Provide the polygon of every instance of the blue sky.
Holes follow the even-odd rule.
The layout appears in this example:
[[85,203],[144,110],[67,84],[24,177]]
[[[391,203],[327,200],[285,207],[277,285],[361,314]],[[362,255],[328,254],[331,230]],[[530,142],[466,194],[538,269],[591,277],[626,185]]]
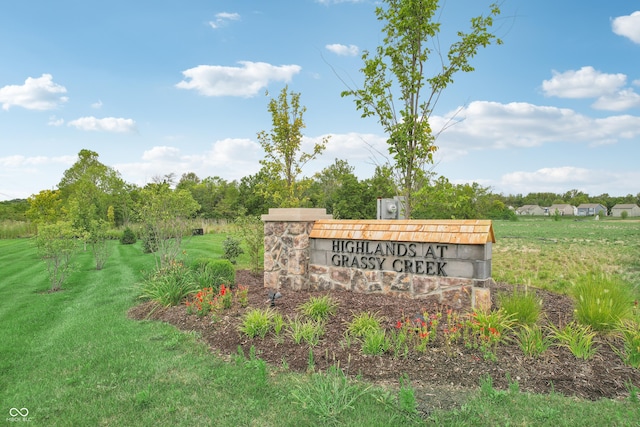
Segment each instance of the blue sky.
[[[301,94],[301,104],[307,107],[304,145],[310,147],[317,139],[332,135],[326,152],[303,171],[308,177],[340,158],[347,160],[361,179],[371,177],[375,164],[385,163],[386,139],[375,119],[361,119],[352,99],[339,97],[346,84],[361,85],[362,50],[374,50],[382,38],[374,13],[375,1],[323,0],[230,1],[224,0],[110,0],[6,0],[0,6],[0,200],[25,198],[44,189],[54,189],[81,149],[96,151],[101,162],[118,170],[126,181],[142,186],[158,175],[192,173],[232,180],[258,172],[263,155],[255,134],[272,126],[266,104],[286,86]],[[477,182],[498,193],[511,194],[548,191],[562,193],[576,188],[591,195],[606,193],[615,196],[640,193],[640,1],[618,0],[586,3],[582,0],[503,0],[501,16],[494,28],[505,44],[481,50],[473,61],[476,72],[458,75],[440,99],[432,118],[432,127],[437,131],[454,115],[458,123],[440,134],[434,171],[456,183]],[[488,10],[489,0],[451,0],[443,2],[441,46],[446,51],[452,31],[466,30],[469,18]]]

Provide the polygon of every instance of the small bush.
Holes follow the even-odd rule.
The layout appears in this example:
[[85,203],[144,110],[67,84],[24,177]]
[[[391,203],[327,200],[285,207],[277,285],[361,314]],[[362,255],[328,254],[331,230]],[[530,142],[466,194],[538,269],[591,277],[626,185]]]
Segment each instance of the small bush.
[[224,284],[232,289],[235,285],[235,269],[229,260],[225,259],[202,258],[198,258],[190,262],[190,267],[194,274],[194,276],[199,283],[200,288],[212,287],[218,290],[222,284]]
[[137,241],[135,234],[131,228],[127,227],[123,230],[121,237],[120,238],[120,243],[124,245],[135,244]]
[[141,237],[143,249],[143,253],[155,253],[158,249],[158,245],[157,232],[151,224],[147,224],[144,232],[142,233]]
[[541,306],[541,302],[540,301],[533,292],[528,292],[527,289],[523,292],[514,287],[513,293],[509,294],[499,294],[498,299],[500,307],[504,310],[505,314],[513,316],[513,320],[520,325],[532,325],[537,322],[540,314]]
[[223,247],[224,253],[223,258],[229,260],[232,264],[236,264],[237,259],[240,255],[244,253],[244,250],[242,249],[240,240],[235,238],[228,234],[226,238],[223,242]]
[[605,274],[599,274],[591,274],[580,277],[574,288],[574,295],[576,315],[577,320],[583,324],[588,325],[596,331],[612,331],[620,321],[631,317],[633,306],[633,298],[628,286],[623,282]]
[[334,314],[337,310],[338,304],[335,300],[328,295],[325,295],[321,297],[312,297],[306,302],[300,305],[298,309],[301,313],[316,321],[323,320]]

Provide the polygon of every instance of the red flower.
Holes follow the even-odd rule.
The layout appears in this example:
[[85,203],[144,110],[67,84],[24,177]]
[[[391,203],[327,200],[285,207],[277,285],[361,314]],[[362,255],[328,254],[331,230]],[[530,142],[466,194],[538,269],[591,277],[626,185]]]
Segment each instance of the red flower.
[[396,328],[399,329],[403,328],[402,327],[402,323],[399,319],[396,324]]

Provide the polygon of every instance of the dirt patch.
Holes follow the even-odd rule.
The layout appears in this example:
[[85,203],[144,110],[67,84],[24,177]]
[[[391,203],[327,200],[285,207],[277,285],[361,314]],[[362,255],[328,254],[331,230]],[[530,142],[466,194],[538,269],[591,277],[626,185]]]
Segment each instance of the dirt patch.
[[[567,348],[551,347],[539,358],[526,357],[515,342],[501,345],[496,352],[497,361],[485,360],[479,350],[466,348],[462,343],[448,352],[438,339],[430,343],[426,352],[395,358],[390,354],[375,356],[363,355],[357,342],[346,345],[344,332],[354,313],[369,312],[378,314],[386,319],[386,327],[391,330],[404,313],[409,316],[425,311],[447,310],[432,300],[412,300],[384,295],[360,294],[344,291],[332,291],[331,296],[339,302],[337,313],[328,320],[325,334],[313,351],[313,363],[315,371],[323,371],[336,363],[352,376],[361,375],[364,379],[380,384],[397,386],[400,376],[406,373],[414,386],[423,413],[435,408],[449,408],[459,405],[478,384],[483,376],[490,375],[496,388],[507,389],[510,381],[517,381],[521,391],[540,393],[558,392],[567,395],[594,400],[602,398],[624,398],[628,396],[628,383],[640,388],[640,370],[626,366],[610,347],[614,338],[599,338],[597,354],[588,361],[576,359]],[[269,306],[262,275],[254,275],[247,271],[238,271],[236,282],[249,288],[249,306],[243,309],[233,308],[224,312],[220,320],[214,324],[210,318],[187,314],[185,306],[162,308],[148,302],[130,309],[129,316],[135,319],[150,319],[168,322],[182,330],[198,332],[214,352],[223,356],[236,355],[240,346],[247,355],[253,345],[258,356],[274,366],[286,366],[292,371],[305,372],[309,369],[309,346],[297,345],[288,337],[278,340],[271,336],[249,339],[238,331],[242,314],[250,308]],[[558,325],[564,325],[573,319],[573,304],[570,298],[541,290],[534,290],[543,302],[543,319]],[[277,300],[275,308],[286,318],[296,316],[298,307],[312,296],[322,296],[327,292],[289,291]],[[509,284],[495,284],[492,288],[494,303],[497,293],[513,289]]]

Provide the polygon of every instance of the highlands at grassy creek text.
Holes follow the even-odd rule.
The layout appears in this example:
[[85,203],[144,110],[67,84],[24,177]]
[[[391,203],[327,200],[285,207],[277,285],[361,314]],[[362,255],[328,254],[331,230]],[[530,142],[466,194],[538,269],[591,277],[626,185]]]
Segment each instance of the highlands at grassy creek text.
[[392,242],[380,242],[348,240],[332,240],[332,248],[331,265],[338,267],[348,267],[366,270],[392,270],[398,273],[407,273],[437,276],[447,276],[445,268],[447,264],[443,259],[449,245],[439,244]]

